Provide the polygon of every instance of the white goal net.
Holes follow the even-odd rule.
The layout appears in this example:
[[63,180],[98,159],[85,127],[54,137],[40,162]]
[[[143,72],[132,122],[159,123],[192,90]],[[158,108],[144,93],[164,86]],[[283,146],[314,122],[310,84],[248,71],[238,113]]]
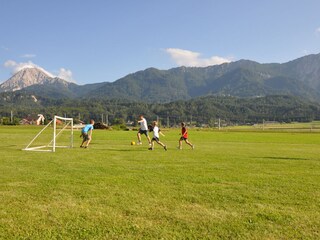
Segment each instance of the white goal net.
[[73,118],[67,118],[58,116],[54,116],[54,119],[49,122],[31,141],[23,150],[32,151],[38,151],[55,152],[56,148],[73,148]]

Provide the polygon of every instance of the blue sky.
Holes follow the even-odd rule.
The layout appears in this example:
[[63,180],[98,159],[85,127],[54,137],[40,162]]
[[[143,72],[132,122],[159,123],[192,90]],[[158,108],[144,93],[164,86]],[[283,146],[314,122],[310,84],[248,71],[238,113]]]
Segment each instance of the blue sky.
[[148,68],[168,69],[179,66],[205,66],[243,59],[248,59],[263,63],[283,63],[310,54],[320,53],[320,0],[159,0],[89,0],[0,0],[0,83],[11,77],[13,73],[27,66],[38,66],[54,76],[58,76],[81,84],[114,81],[128,74]]

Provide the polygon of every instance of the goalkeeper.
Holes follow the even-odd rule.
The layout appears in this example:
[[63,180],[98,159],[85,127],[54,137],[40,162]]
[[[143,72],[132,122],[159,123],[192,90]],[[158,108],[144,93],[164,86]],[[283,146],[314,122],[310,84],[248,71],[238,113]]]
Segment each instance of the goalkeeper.
[[80,137],[84,138],[83,139],[83,140],[80,146],[82,148],[87,148],[90,142],[91,142],[92,136],[92,132],[94,128],[94,123],[95,123],[93,119],[91,119],[90,122],[90,124],[88,124],[83,128],[82,129]]

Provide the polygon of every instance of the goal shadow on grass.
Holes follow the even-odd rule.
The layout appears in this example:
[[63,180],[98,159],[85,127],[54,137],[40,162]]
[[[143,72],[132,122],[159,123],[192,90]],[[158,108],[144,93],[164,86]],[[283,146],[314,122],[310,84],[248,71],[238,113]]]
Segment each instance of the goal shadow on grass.
[[20,151],[21,150],[21,146],[19,145],[2,145],[1,148],[4,148],[2,149],[7,148],[15,149]]

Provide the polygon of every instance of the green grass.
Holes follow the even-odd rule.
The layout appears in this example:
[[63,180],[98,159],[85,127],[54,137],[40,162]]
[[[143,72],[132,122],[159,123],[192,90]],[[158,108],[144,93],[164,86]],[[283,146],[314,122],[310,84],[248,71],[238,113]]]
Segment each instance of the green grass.
[[75,147],[71,149],[59,149],[54,153],[21,151],[41,128],[31,127],[1,127],[0,134],[0,239],[320,239],[320,137],[318,133],[306,132],[220,131],[198,131],[189,129],[190,141],[197,145],[194,151],[184,144],[184,149],[180,151],[176,149],[179,130],[166,131],[161,139],[170,149],[166,152],[157,144],[154,151],[148,151],[145,139],[143,146],[131,146],[130,142],[136,139],[136,132],[94,130],[92,145],[87,149],[79,149],[80,139],[75,132]]

